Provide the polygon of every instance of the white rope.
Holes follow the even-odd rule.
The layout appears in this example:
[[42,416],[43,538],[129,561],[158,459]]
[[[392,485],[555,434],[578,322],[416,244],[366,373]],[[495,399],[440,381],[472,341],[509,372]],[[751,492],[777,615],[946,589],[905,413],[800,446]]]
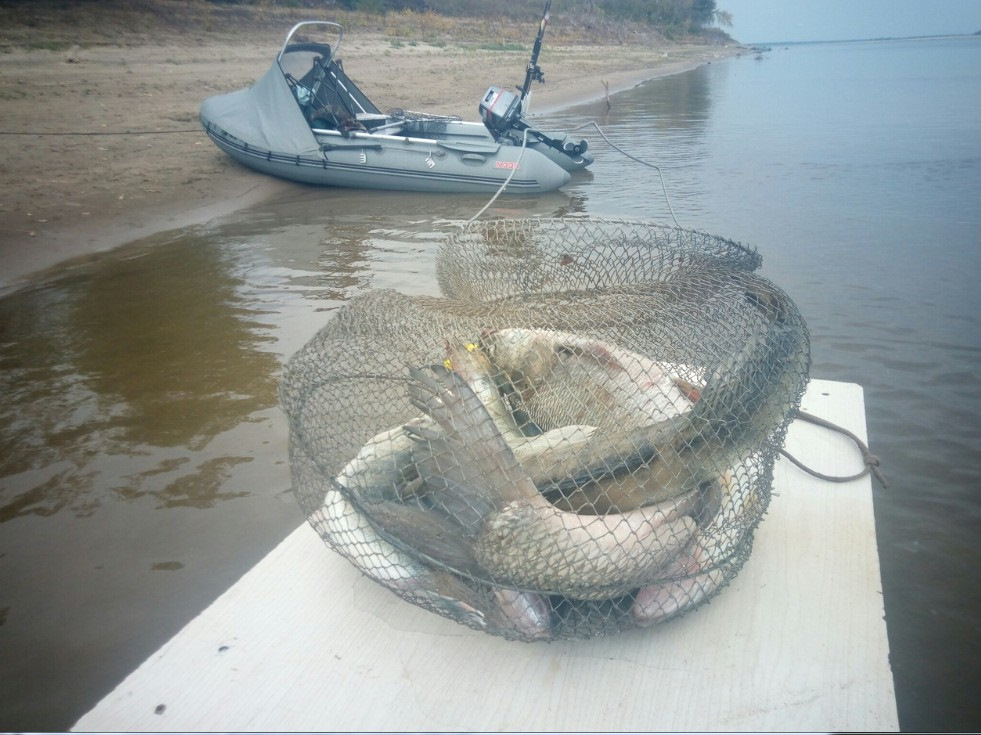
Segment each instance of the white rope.
[[594,127],[606,143],[619,152],[628,158],[634,161],[657,171],[665,201],[669,212],[675,225],[680,228],[682,227],[677,219],[670,201],[663,174],[660,168],[656,165],[635,157],[612,142],[600,127],[595,121],[590,121],[572,129],[570,132],[591,126]]
[[[629,153],[611,141],[605,133],[595,121],[590,121],[569,130],[572,132],[587,127],[593,127],[608,145],[629,159],[655,170],[658,174],[665,202],[672,220],[677,227],[682,227],[675,214],[670,199],[662,170],[656,165],[643,160]],[[468,225],[478,219],[496,200],[505,189],[514,175],[526,148],[528,132],[527,127],[523,134],[521,151],[513,169],[497,191],[486,205],[461,227]]]
[[476,220],[492,205],[505,189],[519,168],[520,162],[526,149],[528,130],[526,127],[523,134],[521,150],[515,163],[509,174],[497,191],[484,207],[479,211],[460,228],[464,228],[472,223]]

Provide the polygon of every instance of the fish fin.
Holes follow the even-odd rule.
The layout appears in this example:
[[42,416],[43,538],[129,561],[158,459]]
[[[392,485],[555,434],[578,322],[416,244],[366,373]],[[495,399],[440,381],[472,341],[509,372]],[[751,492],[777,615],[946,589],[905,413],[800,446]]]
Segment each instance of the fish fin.
[[496,604],[491,610],[487,626],[489,630],[506,635],[517,634],[519,638],[527,640],[546,640],[551,638],[552,614],[552,607],[547,596],[534,592],[498,587],[493,590],[493,597]]
[[478,570],[474,557],[473,547],[460,532],[459,527],[449,519],[440,514],[415,505],[392,502],[384,502],[365,506],[365,511],[379,531],[411,552],[421,553],[427,557],[462,573],[472,573]]
[[674,384],[690,402],[695,403],[699,401],[701,397],[701,388],[690,382],[679,377],[672,377],[671,380]]
[[625,371],[625,368],[619,359],[615,356],[603,345],[589,342],[581,344],[575,343],[561,343],[556,346],[556,352],[560,358],[565,357],[592,360],[605,370],[616,371]]
[[429,426],[417,426],[406,424],[403,428],[408,435],[414,440],[418,442],[429,442],[437,439],[442,435],[439,431]]
[[[448,507],[468,502],[478,515],[488,508],[494,509],[511,501],[538,497],[538,491],[528,475],[518,463],[513,451],[507,444],[483,403],[463,378],[441,365],[433,365],[426,372],[417,368],[410,368],[409,394],[413,404],[433,418],[442,430],[438,437],[427,438],[430,459],[422,463],[420,471],[429,486],[449,489],[453,496],[448,499]],[[470,525],[475,519],[470,515],[467,520]]]
[[[468,486],[458,483],[447,477],[445,472],[441,472],[438,466],[432,466],[432,457],[427,457],[420,460],[421,465],[420,470],[428,479],[427,488],[432,492],[429,497],[431,504],[458,523],[470,535],[477,533],[484,519],[498,508],[493,500],[476,495]],[[433,487],[434,482],[439,486]]]

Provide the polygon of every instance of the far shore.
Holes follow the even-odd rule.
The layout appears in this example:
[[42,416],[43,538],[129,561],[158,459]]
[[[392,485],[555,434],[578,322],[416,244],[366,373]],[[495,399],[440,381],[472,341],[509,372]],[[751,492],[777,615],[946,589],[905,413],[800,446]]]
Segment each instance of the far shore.
[[[0,294],[15,290],[66,261],[105,251],[159,232],[200,224],[285,193],[296,185],[244,169],[213,146],[200,128],[196,112],[205,97],[248,86],[266,71],[278,51],[288,26],[278,32],[190,39],[174,33],[143,44],[101,44],[59,51],[12,49],[0,56],[0,99],[4,112],[0,148],[4,176],[0,180]],[[401,108],[477,118],[476,103],[490,84],[510,85],[522,79],[528,51],[476,49],[453,45],[397,42],[379,32],[348,31],[342,50],[346,70],[381,109]],[[547,42],[540,60],[548,81],[533,91],[533,115],[605,97],[653,78],[681,72],[742,52],[739,46],[677,44],[595,45]]]

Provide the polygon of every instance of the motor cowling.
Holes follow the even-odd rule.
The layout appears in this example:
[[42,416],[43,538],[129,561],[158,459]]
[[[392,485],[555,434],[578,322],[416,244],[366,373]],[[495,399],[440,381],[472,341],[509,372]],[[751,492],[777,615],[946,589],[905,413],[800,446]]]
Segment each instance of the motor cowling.
[[486,127],[494,134],[500,134],[509,129],[516,127],[515,123],[520,118],[522,106],[520,97],[512,91],[495,86],[490,86],[478,106],[481,118]]

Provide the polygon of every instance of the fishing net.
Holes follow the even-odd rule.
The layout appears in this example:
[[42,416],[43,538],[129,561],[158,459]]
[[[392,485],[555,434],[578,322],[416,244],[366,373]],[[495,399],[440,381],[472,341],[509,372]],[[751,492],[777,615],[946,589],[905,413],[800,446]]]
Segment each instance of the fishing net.
[[436,258],[440,297],[409,296],[393,290],[376,291],[350,300],[287,365],[280,392],[289,421],[293,488],[311,524],[328,543],[371,578],[416,604],[478,629],[518,640],[594,637],[670,619],[704,604],[732,579],[750,555],[753,534],[769,503],[774,460],[807,381],[809,346],[805,323],[788,295],[754,272],[762,263],[756,251],[722,238],[654,223],[576,218],[476,221],[446,238]]

